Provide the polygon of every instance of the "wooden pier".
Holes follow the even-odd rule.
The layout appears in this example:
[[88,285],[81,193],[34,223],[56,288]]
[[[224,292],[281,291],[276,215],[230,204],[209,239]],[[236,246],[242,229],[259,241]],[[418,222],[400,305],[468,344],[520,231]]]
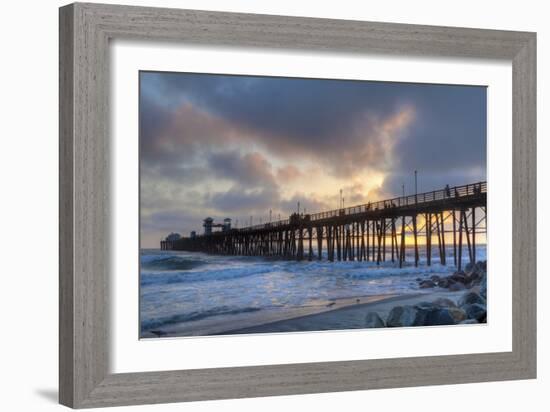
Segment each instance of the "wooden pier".
[[[327,259],[331,261],[370,261],[378,263],[389,260],[403,266],[406,260],[406,244],[415,249],[412,260],[417,266],[420,261],[420,248],[425,248],[425,262],[431,266],[433,249],[439,256],[440,263],[444,265],[451,261],[460,271],[464,255],[471,262],[476,262],[476,240],[480,234],[486,234],[487,198],[487,188],[486,181],[444,189],[312,214],[292,214],[288,219],[262,224],[171,241],[161,241],[161,250],[199,251],[207,253],[246,256],[268,256],[299,260]],[[452,256],[447,256],[447,249],[452,243]]]

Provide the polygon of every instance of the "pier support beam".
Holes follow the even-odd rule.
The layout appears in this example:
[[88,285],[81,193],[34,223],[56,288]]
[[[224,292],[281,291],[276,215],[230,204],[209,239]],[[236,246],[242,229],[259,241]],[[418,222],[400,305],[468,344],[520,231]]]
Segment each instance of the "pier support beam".
[[452,211],[453,231],[453,254],[455,268],[457,265],[457,253],[456,234],[456,213],[454,208]]
[[335,234],[334,234],[336,241],[337,260],[340,261],[341,261],[342,257],[341,252],[341,240],[340,231],[341,233],[340,226],[338,225],[336,226],[335,227]]
[[401,238],[401,246],[399,255],[399,267],[401,268],[402,266],[405,261],[405,216],[402,217]]
[[414,215],[412,218],[413,225],[414,239],[415,266],[417,267],[419,263],[419,255],[418,244],[417,219],[417,215]]
[[462,267],[462,251],[463,241],[462,237],[463,231],[464,210],[462,209],[460,210],[459,225],[459,229],[458,250],[458,262],[457,267],[458,271],[460,271]]
[[323,227],[321,226],[317,226],[316,228],[317,244],[318,252],[317,254],[318,260],[322,260],[322,253],[323,233]]
[[475,205],[472,209],[472,251],[473,261],[475,264],[476,260],[476,230]]
[[313,257],[312,237],[312,235],[313,228],[311,227],[310,227],[306,230],[308,230],[309,252],[308,255],[308,260],[311,261]]
[[429,267],[432,263],[432,214],[430,213],[426,213],[426,261]]
[[469,230],[468,225],[468,221],[466,211],[463,216],[464,220],[464,225],[465,233],[467,241],[468,250],[469,254],[469,259],[472,264],[473,260],[473,257],[471,243]]
[[[307,258],[311,261],[315,256],[321,261],[325,252],[329,260],[375,261],[379,264],[391,258],[392,263],[398,260],[400,268],[406,260],[407,235],[414,241],[414,266],[420,265],[419,247],[423,247],[421,237],[425,235],[426,249],[426,265],[432,265],[432,237],[436,234],[441,265],[447,264],[447,245],[451,240],[447,235],[452,229],[452,250],[454,263],[460,271],[463,267],[462,255],[464,245],[468,248],[469,262],[476,263],[478,246],[478,235],[486,233],[486,183],[481,183],[421,194],[414,203],[402,198],[372,203],[349,208],[317,213],[305,216],[294,213],[288,219],[244,228],[229,228],[216,224],[216,230],[200,235],[174,240],[162,239],[159,246],[162,251],[174,250],[247,256],[278,256],[283,258],[301,260]],[[313,236],[317,236],[317,246],[314,245]],[[388,234],[391,244],[386,246]],[[398,237],[399,222],[401,226]]]

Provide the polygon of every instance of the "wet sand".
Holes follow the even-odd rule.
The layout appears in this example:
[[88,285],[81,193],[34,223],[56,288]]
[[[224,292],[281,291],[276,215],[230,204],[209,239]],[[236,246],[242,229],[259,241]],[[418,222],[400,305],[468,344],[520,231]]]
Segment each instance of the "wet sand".
[[364,296],[326,301],[315,301],[304,307],[288,308],[276,308],[254,312],[223,316],[210,319],[204,319],[198,322],[187,322],[173,325],[143,334],[143,338],[174,337],[239,334],[298,332],[332,330],[341,330],[365,328],[365,318],[368,312],[377,312],[384,320],[392,308],[399,305],[412,305],[425,301],[430,302],[441,297],[448,298],[456,302],[464,292],[451,292],[444,290],[436,290],[425,293],[419,293],[400,295],[378,295]]
[[437,291],[432,293],[412,294],[396,296],[383,297],[377,300],[348,306],[321,313],[298,317],[279,321],[254,327],[243,328],[224,332],[224,334],[239,334],[272,333],[306,331],[340,330],[357,329],[365,328],[365,319],[368,312],[376,312],[382,319],[386,319],[392,308],[399,305],[414,305],[425,301],[430,302],[438,298],[447,298],[455,302],[463,295],[463,291],[455,292],[441,291]]

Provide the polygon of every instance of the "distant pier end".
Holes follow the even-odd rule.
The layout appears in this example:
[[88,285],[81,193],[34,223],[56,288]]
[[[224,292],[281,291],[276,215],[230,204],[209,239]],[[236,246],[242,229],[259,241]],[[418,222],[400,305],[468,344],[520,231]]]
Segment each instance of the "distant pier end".
[[204,232],[201,236],[192,231],[190,237],[182,237],[176,233],[172,233],[159,243],[162,250],[177,250],[241,256],[273,256],[294,260],[313,259],[372,261],[379,263],[391,257],[391,261],[397,261],[401,267],[405,261],[405,239],[407,235],[414,239],[414,264],[419,264],[419,236],[424,238],[427,265],[431,265],[433,247],[438,252],[441,264],[447,264],[446,234],[452,236],[453,256],[454,265],[461,269],[463,253],[467,253],[470,262],[476,262],[476,236],[486,232],[487,200],[487,182],[478,182],[451,188],[447,186],[440,190],[406,196],[312,214],[294,213],[288,219],[257,225],[239,228],[231,228],[231,219],[227,218],[221,223],[214,223],[214,219],[207,217],[203,222]]

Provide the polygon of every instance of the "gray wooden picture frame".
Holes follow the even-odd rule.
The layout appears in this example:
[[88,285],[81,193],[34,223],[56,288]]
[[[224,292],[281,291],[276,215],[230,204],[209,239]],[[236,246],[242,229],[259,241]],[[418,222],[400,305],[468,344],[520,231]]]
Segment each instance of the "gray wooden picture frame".
[[[76,408],[297,394],[536,378],[536,37],[534,33],[261,15],[76,3],[60,8],[60,222],[59,395],[61,404]],[[109,373],[108,317],[109,299],[108,265],[109,257],[109,133],[109,43],[110,39],[135,39],[182,42],[203,45],[221,45],[362,53],[373,53],[503,59],[513,63],[513,323],[513,350],[509,352],[369,360],[117,374]]]

